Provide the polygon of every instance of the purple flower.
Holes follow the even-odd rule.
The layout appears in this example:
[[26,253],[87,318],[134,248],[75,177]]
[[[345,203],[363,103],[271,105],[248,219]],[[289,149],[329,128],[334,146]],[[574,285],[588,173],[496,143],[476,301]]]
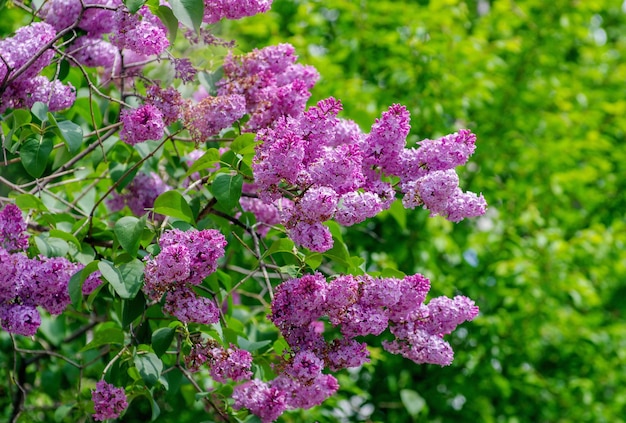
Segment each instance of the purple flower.
[[2,328],[11,333],[26,336],[31,336],[36,333],[41,323],[41,318],[39,313],[35,307],[31,305],[9,304],[11,305],[0,304],[0,324]]
[[149,103],[136,109],[129,110],[125,109],[121,112],[120,121],[124,124],[120,133],[120,139],[128,144],[132,145],[149,140],[160,140],[164,134],[164,128],[163,115],[159,109]]
[[157,55],[163,52],[169,45],[169,41],[167,38],[167,30],[151,12],[148,8],[143,6],[138,13],[132,14],[125,7],[117,9],[115,13],[115,25],[110,38],[111,43],[121,49],[128,49],[143,55]]
[[234,20],[260,13],[267,12],[270,8],[272,0],[204,0],[204,11],[203,22],[211,24],[217,22],[223,18]]
[[21,210],[15,204],[7,204],[0,213],[0,247],[3,248],[9,252],[22,251],[28,247],[28,234],[26,233],[27,225],[23,219]]
[[182,109],[184,102],[180,93],[175,88],[171,87],[163,89],[156,85],[149,85],[147,91],[148,103],[157,107],[162,113],[165,124],[169,125],[177,121],[181,117]]
[[183,109],[182,116],[185,127],[188,129],[193,140],[197,143],[204,142],[210,137],[216,135],[222,130],[230,126],[245,114],[245,98],[239,95],[220,95],[216,97],[208,96],[203,99],[197,104],[188,103]]
[[127,205],[135,216],[141,216],[145,214],[147,209],[152,208],[157,197],[164,192],[172,188],[164,182],[158,174],[151,172],[150,174],[138,173],[135,177],[122,193],[113,192],[110,198],[105,202],[111,211],[120,211]]
[[166,300],[163,309],[166,313],[174,316],[182,322],[187,323],[192,322],[204,324],[218,323],[220,314],[219,309],[213,300],[205,297],[200,297],[190,288],[186,286],[178,286],[167,293]]
[[275,421],[287,408],[287,398],[285,392],[275,387],[270,387],[266,382],[254,379],[241,385],[235,386],[232,396],[234,400],[233,408],[237,409],[246,408],[259,417],[263,423],[267,423]]
[[99,421],[116,418],[128,407],[127,398],[123,388],[117,388],[113,385],[108,383],[101,379],[96,385],[96,389],[92,391],[92,400],[94,403],[95,413],[93,414],[94,420]]
[[193,82],[197,71],[193,66],[191,61],[187,58],[183,58],[181,59],[173,59],[172,61],[174,65],[175,71],[175,78],[180,79],[184,82]]

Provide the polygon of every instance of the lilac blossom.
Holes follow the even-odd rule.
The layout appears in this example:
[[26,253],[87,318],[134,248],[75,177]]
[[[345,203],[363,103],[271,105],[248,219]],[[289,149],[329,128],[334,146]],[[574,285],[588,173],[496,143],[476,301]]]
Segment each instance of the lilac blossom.
[[147,6],[143,6],[137,13],[132,14],[124,7],[119,7],[115,13],[115,26],[109,39],[111,43],[121,49],[128,49],[147,56],[161,54],[169,45],[169,41],[167,38],[167,31],[165,27],[150,11]]
[[193,140],[197,143],[204,142],[210,137],[216,135],[222,130],[230,126],[245,114],[245,101],[243,97],[239,95],[221,95],[216,97],[208,96],[203,99],[198,104],[187,103],[183,109],[182,114],[183,121]]
[[246,408],[259,417],[263,423],[267,423],[275,421],[287,408],[287,394],[282,390],[257,379],[253,379],[241,385],[235,386],[232,396],[234,400],[233,408],[236,409]]
[[147,89],[147,103],[156,107],[161,111],[165,125],[170,125],[175,122],[180,118],[184,101],[179,91],[172,87],[165,89],[160,88],[158,85],[149,85]]
[[102,421],[119,417],[122,412],[128,407],[127,398],[123,388],[118,388],[113,385],[108,383],[103,380],[99,380],[96,385],[96,389],[92,391],[92,400],[94,404],[95,412],[93,415],[94,420],[98,421]]
[[234,56],[229,53],[224,62],[224,76],[218,83],[218,95],[225,95],[236,94],[245,96],[246,112],[250,115],[250,119],[246,124],[246,130],[253,131],[270,126],[273,122],[283,116],[298,116],[304,111],[306,102],[310,96],[310,90],[320,76],[314,68],[308,67],[303,72],[303,66],[294,64],[297,59],[293,46],[286,44],[281,44],[260,49],[256,49],[250,53],[240,56]]
[[120,139],[128,144],[132,145],[149,140],[160,140],[164,134],[164,126],[163,115],[159,109],[150,104],[146,104],[136,109],[124,109],[121,113],[120,120],[123,124],[120,134]]
[[13,305],[0,304],[0,324],[2,328],[11,333],[26,336],[31,336],[36,333],[41,323],[41,317],[35,306],[29,305],[11,304]]
[[9,252],[22,251],[28,247],[28,234],[26,233],[27,225],[23,219],[21,210],[15,204],[7,204],[0,212],[0,248],[2,248]]
[[108,80],[112,75],[114,71],[121,65],[121,57],[118,49],[108,42],[100,38],[89,36],[81,36],[74,41],[68,49],[68,53],[75,59],[78,64],[89,67],[103,67]]
[[114,191],[106,202],[107,205],[111,211],[120,211],[127,205],[135,216],[141,216],[145,214],[148,209],[152,208],[157,197],[164,192],[172,188],[164,182],[158,174],[151,172],[150,174],[138,173],[121,194]]
[[211,24],[215,23],[224,18],[234,20],[260,13],[267,12],[270,8],[272,0],[204,0],[204,11],[203,22]]
[[213,299],[197,295],[192,286],[202,284],[203,279],[217,269],[217,260],[223,256],[226,239],[217,230],[190,231],[184,232],[176,229],[165,232],[158,241],[162,251],[155,257],[147,257],[144,273],[144,285],[142,289],[149,299],[156,302],[161,300],[165,294],[164,311],[176,317],[184,323],[193,322],[208,324],[216,323],[219,319],[220,313],[218,306]]

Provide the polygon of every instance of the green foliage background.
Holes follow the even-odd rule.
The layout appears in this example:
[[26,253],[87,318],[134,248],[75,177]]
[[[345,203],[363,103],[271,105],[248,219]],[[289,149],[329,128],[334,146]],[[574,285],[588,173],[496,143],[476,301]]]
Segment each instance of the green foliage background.
[[450,368],[412,366],[405,360],[385,354],[376,367],[352,378],[369,404],[374,404],[373,421],[562,422],[621,422],[626,416],[626,326],[624,322],[626,285],[625,180],[626,162],[624,81],[626,77],[626,14],[619,2],[558,0],[406,1],[299,1],[275,0],[270,14],[223,25],[226,34],[237,34],[242,51],[284,41],[295,45],[301,62],[315,65],[323,76],[314,91],[313,101],[332,95],[343,100],[346,115],[366,128],[390,103],[404,103],[412,113],[412,141],[438,136],[466,126],[478,134],[477,152],[461,177],[466,189],[483,192],[491,206],[486,218],[454,225],[439,218],[427,219],[423,211],[405,213],[395,210],[372,223],[363,224],[343,237],[350,248],[360,252],[371,270],[394,266],[406,273],[421,271],[432,277],[434,290],[448,295],[460,292],[477,300],[482,315],[452,337],[457,359]]

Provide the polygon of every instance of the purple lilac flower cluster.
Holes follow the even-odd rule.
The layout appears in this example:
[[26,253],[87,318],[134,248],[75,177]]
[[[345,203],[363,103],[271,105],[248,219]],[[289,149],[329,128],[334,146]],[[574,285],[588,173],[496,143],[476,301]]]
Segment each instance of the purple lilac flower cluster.
[[132,213],[137,216],[141,216],[146,213],[147,209],[152,208],[157,197],[164,192],[172,188],[164,182],[158,174],[151,172],[150,174],[138,173],[135,177],[125,189],[125,193],[119,194],[115,191],[111,194],[111,198],[106,201],[107,205],[111,211],[120,211],[127,205]]
[[176,317],[184,323],[193,322],[207,324],[216,323],[219,319],[219,309],[214,300],[206,297],[198,296],[192,287],[201,284],[204,278],[216,270],[218,259],[223,256],[226,243],[225,237],[215,230],[189,231],[185,232],[175,229],[164,233],[158,241],[162,251],[155,257],[148,257],[144,274],[145,278],[143,290],[147,297],[154,301],[160,301],[165,294],[164,311]]
[[[365,343],[358,342],[355,338],[368,335],[381,335],[388,327],[395,340],[383,342],[383,347],[393,353],[401,354],[419,364],[426,363],[449,365],[453,358],[453,351],[443,337],[465,321],[472,320],[479,312],[473,301],[463,296],[434,298],[427,304],[423,304],[430,287],[430,281],[420,274],[399,278],[376,278],[369,276],[340,276],[328,282],[320,273],[287,280],[276,288],[269,319],[276,325],[291,348],[292,354],[276,378],[268,383],[255,380],[234,388],[235,408],[247,408],[264,421],[273,421],[285,410],[291,408],[308,408],[321,403],[339,388],[335,377],[321,373],[324,367],[334,371],[349,367],[356,367],[370,360]],[[343,338],[328,342],[324,339],[322,318],[327,318],[331,325],[339,328]],[[276,402],[268,402],[268,398],[276,398]]]
[[246,113],[246,107],[245,98],[241,95],[234,94],[232,95],[206,96],[197,103],[187,102],[183,108],[182,113],[182,118],[185,126],[188,130],[194,142],[199,143],[204,142],[210,137],[218,134],[221,130],[230,126],[239,119]]
[[[32,259],[28,258],[23,252],[28,246],[28,236],[25,223],[19,208],[9,203],[0,213],[0,326],[9,332],[26,336],[34,335],[40,326],[41,318],[37,306],[42,307],[51,314],[57,315],[63,312],[70,302],[68,287],[69,280],[73,274],[82,269],[82,265],[72,263],[62,257],[47,258],[42,256]],[[83,286],[84,293],[94,289],[101,283],[100,272],[96,272],[88,277]]]
[[125,109],[121,112],[120,119],[123,125],[119,133],[120,139],[128,144],[132,145],[149,140],[159,140],[163,137],[164,133],[165,124],[163,119],[163,115],[160,109],[150,104],[146,104],[136,109]]
[[250,369],[252,362],[252,355],[247,351],[237,348],[231,344],[230,348],[225,349],[215,341],[211,340],[194,343],[190,352],[185,358],[186,367],[192,372],[198,372],[201,366],[205,364],[209,366],[211,377],[216,381],[222,383],[226,383],[228,379],[235,381],[249,380],[252,375]]
[[50,313],[57,315],[63,312],[70,302],[68,287],[69,280],[73,274],[80,270],[81,266],[70,262],[62,257],[47,258],[41,257],[30,259],[21,253],[10,253],[0,247],[0,325],[7,331],[21,335],[30,336],[36,332],[41,322],[37,306],[42,307]]
[[[30,108],[36,102],[42,102],[48,105],[50,111],[58,111],[69,107],[75,102],[75,91],[71,84],[64,85],[58,80],[51,81],[43,76],[36,75],[49,65],[54,55],[54,50],[45,47],[55,40],[57,34],[54,27],[44,22],[37,22],[18,29],[14,36],[0,41],[0,114],[8,108]],[[31,61],[34,54],[39,54],[38,58],[28,65],[26,69],[20,69]]]
[[322,222],[333,218],[342,225],[349,226],[374,216],[391,205],[396,195],[391,177],[399,179],[405,207],[423,206],[431,210],[431,215],[439,214],[455,222],[485,213],[486,204],[484,198],[473,193],[461,191],[454,167],[465,163],[474,150],[475,136],[466,130],[435,140],[424,140],[418,149],[405,148],[406,138],[410,129],[408,112],[404,106],[392,105],[373,125],[369,134],[363,134],[353,122],[336,117],[342,106],[338,100],[329,97],[296,117],[281,117],[271,127],[260,130],[257,135],[258,145],[253,165],[253,169],[260,199],[271,205],[288,190],[295,194],[294,205],[284,216],[282,221],[294,242],[315,251],[324,252],[332,247],[332,236]]
[[96,385],[96,389],[92,391],[92,400],[94,403],[95,412],[93,415],[94,420],[101,421],[117,418],[128,406],[127,399],[124,388],[118,388],[112,385],[101,379]]
[[295,63],[297,59],[293,46],[286,43],[254,50],[250,53],[239,56],[233,56],[231,52],[225,59],[223,67],[225,77],[218,82],[218,94],[222,96],[235,94],[244,96],[246,112],[250,115],[250,119],[246,124],[246,129],[252,131],[269,126],[278,118],[285,115],[296,116],[303,112],[310,94],[310,90],[319,79],[319,75],[315,68]]
[[211,24],[215,23],[224,18],[234,20],[253,15],[266,12],[270,9],[273,0],[204,0],[204,11],[203,22]]
[[259,417],[262,422],[271,422],[277,419],[285,410],[301,408],[308,409],[320,404],[338,390],[339,386],[335,377],[322,373],[324,366],[324,362],[310,351],[299,351],[285,362],[279,375],[270,382],[265,382],[255,379],[235,387],[233,395],[235,409],[246,408]]
[[23,219],[21,210],[15,204],[7,204],[0,213],[0,247],[9,252],[24,251],[28,246],[28,235],[26,232],[27,227],[26,223]]

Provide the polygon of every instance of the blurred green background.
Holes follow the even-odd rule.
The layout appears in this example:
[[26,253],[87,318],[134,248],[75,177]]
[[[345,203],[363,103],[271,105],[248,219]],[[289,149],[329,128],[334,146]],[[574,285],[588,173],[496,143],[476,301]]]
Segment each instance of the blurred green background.
[[417,366],[399,357],[374,352],[378,364],[341,377],[344,399],[327,405],[342,408],[302,416],[350,421],[507,422],[622,422],[626,417],[626,264],[625,189],[626,149],[624,142],[626,102],[626,7],[617,1],[543,0],[419,1],[275,0],[270,14],[222,24],[222,32],[238,39],[241,51],[287,41],[295,46],[302,62],[315,65],[322,75],[311,101],[333,96],[343,100],[344,116],[356,120],[365,131],[391,103],[404,103],[412,113],[411,143],[469,127],[478,135],[477,153],[460,173],[463,188],[484,193],[491,207],[484,218],[454,225],[440,218],[428,219],[426,211],[394,212],[354,228],[344,237],[352,252],[363,255],[370,270],[397,265],[404,273],[423,272],[433,279],[433,294],[463,294],[476,299],[482,315],[449,337],[457,354],[452,367]]

